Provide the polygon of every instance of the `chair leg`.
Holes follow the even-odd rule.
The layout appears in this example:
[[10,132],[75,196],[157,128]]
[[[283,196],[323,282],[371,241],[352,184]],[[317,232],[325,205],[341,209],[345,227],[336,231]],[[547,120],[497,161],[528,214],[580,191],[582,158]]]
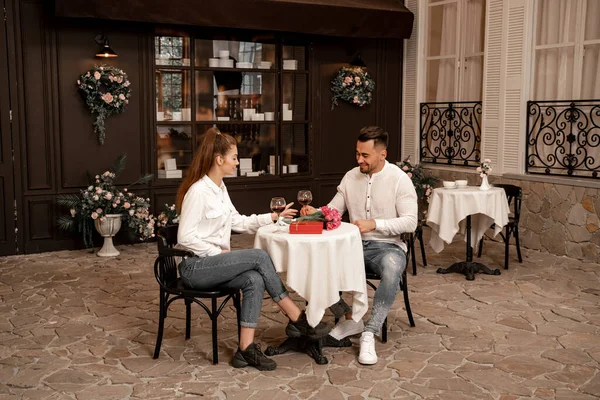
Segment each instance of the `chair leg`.
[[160,351],[162,342],[164,327],[164,321],[166,317],[166,313],[165,309],[168,298],[168,294],[160,290],[159,320],[159,324],[156,343],[154,352],[153,359],[158,359]]
[[185,338],[186,340],[190,339],[191,335],[191,305],[192,301],[188,299],[185,299],[186,315],[186,334]]
[[483,235],[481,239],[480,239],[478,251],[478,257],[481,257],[482,253],[483,244],[484,240],[483,242]]
[[509,249],[510,233],[508,227],[506,227],[505,244],[505,264],[504,268],[507,269],[508,269],[509,265]]
[[382,326],[382,343],[387,343],[387,316]]
[[515,225],[514,228],[514,234],[516,245],[517,253],[519,262],[522,263],[522,258],[521,254],[519,238],[518,229],[518,225]]
[[217,299],[212,297],[212,311],[211,315],[212,327],[212,334],[213,356],[213,364],[218,364],[218,349],[217,338],[218,340],[217,333],[217,320],[218,316],[217,311]]
[[401,281],[403,295],[404,297],[404,301],[407,314],[409,321],[411,327],[415,327],[415,324],[410,305],[408,294],[407,284],[406,280],[406,276],[403,276],[402,283]]
[[412,271],[413,275],[417,275],[416,266],[416,257],[414,245],[415,238],[413,233],[411,233],[409,237],[409,253],[407,254],[408,258],[412,256]]
[[426,267],[427,265],[427,263],[425,251],[423,237],[422,229],[421,227],[418,231],[417,237],[419,240],[422,257],[423,262],[423,266]]

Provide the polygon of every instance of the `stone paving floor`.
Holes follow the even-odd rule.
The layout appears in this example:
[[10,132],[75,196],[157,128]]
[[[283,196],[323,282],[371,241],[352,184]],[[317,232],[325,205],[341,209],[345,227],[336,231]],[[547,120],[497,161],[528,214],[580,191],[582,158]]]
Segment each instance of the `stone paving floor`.
[[[307,355],[296,353],[277,356],[278,370],[271,372],[232,368],[228,363],[237,344],[234,310],[229,307],[219,322],[219,365],[211,365],[210,325],[198,306],[193,306],[192,339],[184,341],[184,306],[174,305],[167,321],[160,359],[152,360],[158,317],[158,289],[151,270],[156,253],[154,244],[120,247],[121,255],[115,259],[104,259],[80,250],[0,258],[0,399],[162,399],[203,397],[222,399],[388,399],[597,399],[600,395],[600,266],[524,249],[524,264],[517,264],[513,247],[511,251],[511,268],[500,276],[477,276],[475,281],[468,281],[460,274],[438,275],[434,271],[464,257],[464,242],[457,240],[437,256],[428,248],[428,266],[424,269],[419,258],[418,276],[409,276],[409,293],[417,327],[410,329],[400,295],[388,317],[391,325],[388,344],[376,343],[380,362],[368,368],[357,363],[358,344],[346,349],[324,349],[331,363],[317,366]],[[284,340],[284,317],[271,301],[265,302],[257,337],[264,347]],[[487,241],[482,261],[493,268],[503,266],[503,245]],[[234,248],[250,247],[253,239],[246,235],[235,235]]]

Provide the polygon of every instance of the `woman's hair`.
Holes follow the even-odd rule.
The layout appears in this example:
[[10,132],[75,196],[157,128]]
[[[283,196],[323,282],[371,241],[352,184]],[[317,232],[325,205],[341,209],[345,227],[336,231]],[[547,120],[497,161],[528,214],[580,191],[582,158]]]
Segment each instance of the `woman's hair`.
[[209,171],[217,155],[225,156],[233,146],[237,145],[236,140],[231,136],[227,134],[223,134],[215,127],[207,130],[205,134],[201,137],[200,143],[188,170],[188,174],[181,184],[178,190],[176,201],[177,210],[180,212],[185,195],[191,186],[194,183],[205,176]]

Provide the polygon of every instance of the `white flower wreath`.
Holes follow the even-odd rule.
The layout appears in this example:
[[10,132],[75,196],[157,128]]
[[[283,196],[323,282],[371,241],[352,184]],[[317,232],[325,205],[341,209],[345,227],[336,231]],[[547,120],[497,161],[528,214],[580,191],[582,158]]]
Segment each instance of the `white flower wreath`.
[[125,72],[120,69],[110,66],[103,65],[101,66],[95,66],[80,77],[77,81],[78,88],[92,114],[98,114],[94,123],[94,132],[97,134],[100,144],[104,144],[105,134],[105,128],[104,121],[108,115],[121,113],[129,102],[129,99],[131,95],[130,82]]

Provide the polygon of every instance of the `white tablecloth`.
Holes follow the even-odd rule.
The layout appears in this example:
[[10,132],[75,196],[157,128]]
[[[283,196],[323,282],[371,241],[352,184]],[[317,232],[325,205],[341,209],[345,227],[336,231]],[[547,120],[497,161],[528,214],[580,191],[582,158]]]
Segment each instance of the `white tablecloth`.
[[501,188],[492,188],[486,191],[481,191],[478,186],[454,189],[438,188],[433,191],[428,212],[427,223],[432,229],[430,244],[434,251],[438,253],[444,249],[444,242],[450,244],[458,231],[464,234],[466,225],[466,217],[471,214],[471,246],[475,249],[487,229],[494,223],[495,227],[494,236],[498,234],[508,222],[509,207],[505,191]]
[[308,301],[306,312],[309,324],[314,327],[320,322],[326,309],[339,300],[339,291],[355,292],[352,307],[353,319],[357,321],[364,316],[368,308],[368,298],[361,236],[358,228],[352,224],[342,223],[340,227],[331,231],[325,231],[321,234],[289,234],[286,227],[271,225],[264,226],[258,229],[253,247],[265,250],[271,257],[277,272],[287,272],[286,285]]

